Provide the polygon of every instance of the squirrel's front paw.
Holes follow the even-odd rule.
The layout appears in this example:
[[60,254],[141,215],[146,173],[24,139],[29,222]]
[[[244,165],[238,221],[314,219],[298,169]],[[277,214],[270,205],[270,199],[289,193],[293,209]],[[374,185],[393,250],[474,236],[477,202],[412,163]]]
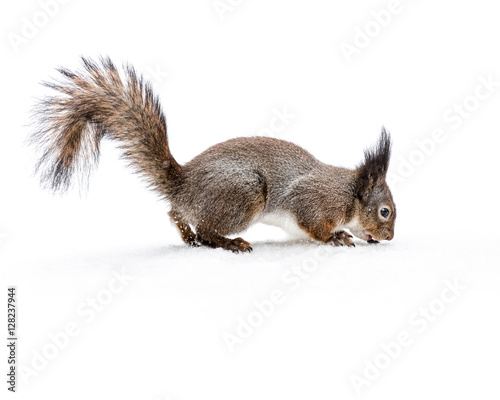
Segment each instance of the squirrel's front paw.
[[355,247],[353,240],[352,241],[353,236],[344,231],[338,231],[340,232],[335,232],[329,240],[328,242],[331,243],[336,246],[344,246]]

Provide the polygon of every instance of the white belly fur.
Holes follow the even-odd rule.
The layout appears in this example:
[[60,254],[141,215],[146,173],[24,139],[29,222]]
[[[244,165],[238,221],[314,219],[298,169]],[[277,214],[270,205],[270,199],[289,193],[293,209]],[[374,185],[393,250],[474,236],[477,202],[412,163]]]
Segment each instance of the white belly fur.
[[299,226],[296,221],[296,219],[291,213],[283,212],[275,212],[257,216],[254,222],[257,223],[262,223],[278,227],[282,229],[290,235],[295,238],[302,239],[310,239],[309,235],[302,229]]

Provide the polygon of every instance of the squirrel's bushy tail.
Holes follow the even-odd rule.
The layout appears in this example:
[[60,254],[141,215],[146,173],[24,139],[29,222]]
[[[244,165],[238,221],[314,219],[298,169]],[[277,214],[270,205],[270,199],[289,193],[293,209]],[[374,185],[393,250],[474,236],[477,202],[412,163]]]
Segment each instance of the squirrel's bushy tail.
[[57,69],[63,76],[63,81],[43,84],[57,91],[57,95],[42,99],[35,108],[36,129],[29,139],[42,152],[37,167],[42,182],[55,191],[65,191],[70,185],[75,174],[82,176],[87,175],[98,162],[99,156],[100,140],[105,137],[117,141],[124,157],[135,170],[163,197],[168,198],[170,189],[179,178],[181,168],[170,153],[167,140],[166,121],[157,97],[153,93],[151,86],[140,77],[131,66],[124,67],[123,78],[109,58],[101,58],[98,63],[82,57],[85,69],[81,72],[73,72],[63,68]]

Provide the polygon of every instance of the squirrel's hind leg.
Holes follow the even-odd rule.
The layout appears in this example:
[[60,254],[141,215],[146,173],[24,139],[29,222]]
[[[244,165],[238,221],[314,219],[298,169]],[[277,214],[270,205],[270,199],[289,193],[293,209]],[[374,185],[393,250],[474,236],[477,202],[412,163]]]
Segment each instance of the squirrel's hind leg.
[[173,210],[169,212],[170,219],[178,228],[182,238],[184,242],[191,246],[196,247],[200,245],[197,240],[196,235],[192,230],[189,224],[185,222],[185,220],[178,214]]
[[197,234],[196,237],[197,241],[202,245],[207,246],[213,248],[221,248],[225,250],[229,250],[235,253],[242,252],[250,252],[253,250],[251,244],[241,238],[230,239],[223,236],[212,230],[206,228],[202,226],[197,226],[196,229]]

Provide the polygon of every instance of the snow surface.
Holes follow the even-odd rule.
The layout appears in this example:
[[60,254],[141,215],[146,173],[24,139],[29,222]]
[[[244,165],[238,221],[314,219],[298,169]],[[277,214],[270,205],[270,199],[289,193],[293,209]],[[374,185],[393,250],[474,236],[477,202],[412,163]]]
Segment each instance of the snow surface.
[[[362,376],[365,358],[373,360],[381,351],[381,345],[395,340],[401,331],[408,331],[414,340],[373,384],[362,389],[369,398],[397,398],[401,392],[408,398],[421,398],[429,393],[429,385],[435,397],[485,397],[494,389],[497,372],[492,361],[498,356],[498,249],[471,239],[467,247],[460,241],[442,242],[439,235],[402,234],[391,243],[376,245],[358,243],[356,248],[335,248],[329,254],[317,253],[322,246],[306,242],[254,240],[255,251],[250,255],[236,255],[218,250],[187,248],[174,239],[149,244],[120,246],[106,250],[90,250],[80,241],[69,252],[70,241],[49,246],[41,257],[39,251],[13,247],[5,282],[17,285],[20,311],[19,331],[22,363],[27,366],[35,363],[33,350],[41,352],[50,340],[48,334],[63,331],[68,323],[75,322],[81,330],[37,376],[28,378],[19,390],[29,396],[47,392],[59,399],[70,391],[76,399],[90,398],[98,386],[101,397],[152,398],[162,395],[174,398],[197,398],[205,393],[207,398],[308,398],[357,397],[349,379],[352,373]],[[236,334],[239,316],[245,319],[257,309],[254,302],[270,299],[275,290],[282,291],[282,301],[244,343],[228,347],[223,337],[224,332]],[[447,280],[465,286],[463,293],[421,333],[410,322],[411,315],[440,296]],[[101,297],[104,309],[89,323],[81,311],[81,304],[108,287],[115,270],[132,278],[108,303],[108,296]],[[64,255],[53,256],[60,247]]]
[[[484,233],[434,230],[411,216],[412,193],[400,191],[398,229],[394,241],[371,245],[357,240],[357,248],[334,248],[288,238],[277,228],[260,225],[241,235],[254,245],[254,253],[237,255],[225,251],[184,246],[165,214],[165,207],[124,169],[119,173],[113,149],[106,145],[103,156],[109,158],[95,177],[87,198],[55,197],[41,191],[36,201],[25,197],[15,210],[26,212],[2,244],[2,283],[17,285],[19,305],[20,360],[25,367],[38,366],[42,370],[20,382],[19,389],[23,398],[36,398],[41,394],[62,399],[69,393],[76,399],[88,399],[99,388],[99,398],[192,399],[202,398],[237,399],[274,398],[358,398],[351,380],[354,373],[362,378],[366,359],[374,361],[385,344],[395,341],[402,330],[408,332],[413,340],[378,378],[361,390],[367,398],[421,398],[425,396],[466,398],[477,396],[486,398],[496,387],[499,327],[498,314],[499,251],[496,232]],[[255,303],[271,299],[276,291],[281,292],[279,304],[243,342],[228,347],[224,333],[236,335],[242,317],[245,321],[258,309]],[[440,296],[447,282],[466,287],[421,333],[410,318]],[[43,352],[53,335],[63,331],[70,322],[78,325],[78,334],[44,366],[40,367],[34,352]],[[132,277],[111,296],[105,294],[116,273]],[[115,173],[132,187],[99,187]],[[89,320],[87,299],[98,297],[103,309]],[[134,201],[117,204],[127,190],[136,190],[140,193]],[[28,204],[35,204],[38,209],[29,211]]]
[[[150,400],[358,399],[352,376],[372,379],[360,395],[367,399],[499,398],[498,377],[500,373],[498,159],[500,123],[498,86],[457,126],[442,115],[474,94],[482,79],[500,80],[497,13],[483,0],[469,4],[449,1],[405,3],[388,27],[347,65],[338,44],[352,40],[356,28],[372,19],[370,12],[387,5],[355,2],[244,2],[221,22],[209,2],[146,2],[125,7],[116,19],[116,3],[68,2],[30,42],[15,53],[5,39],[1,52],[9,62],[2,63],[3,88],[0,150],[0,299],[7,300],[7,285],[17,286],[18,309],[19,362],[27,369],[18,375],[18,399],[143,399]],[[391,187],[399,211],[394,241],[374,245],[356,241],[356,248],[332,248],[292,239],[277,228],[259,225],[240,235],[254,245],[254,253],[237,255],[219,250],[186,247],[167,217],[168,205],[159,202],[120,160],[115,146],[103,143],[101,162],[82,198],[76,189],[63,197],[43,191],[32,174],[35,157],[23,142],[28,132],[28,111],[35,97],[45,92],[37,83],[53,75],[55,65],[76,67],[78,54],[110,54],[114,60],[130,60],[142,71],[167,70],[169,74],[153,81],[167,115],[171,147],[175,157],[183,163],[213,144],[234,137],[256,134],[269,127],[276,110],[285,107],[296,116],[277,136],[301,145],[323,161],[351,168],[361,160],[363,148],[376,140],[382,122],[393,134],[394,148],[390,172],[396,175],[437,128],[448,136],[401,181]],[[17,3],[0,17],[7,32],[20,30],[22,17],[31,17],[40,6]],[[241,343],[226,344],[248,318],[257,326]],[[5,381],[7,351],[2,332],[0,366]],[[380,372],[366,370],[366,362],[384,366]],[[5,326],[6,313],[2,310],[0,325]],[[430,308],[429,323],[421,318]],[[102,311],[92,313],[91,301]],[[66,329],[74,335],[65,341]],[[270,311],[269,299],[277,303]]]

